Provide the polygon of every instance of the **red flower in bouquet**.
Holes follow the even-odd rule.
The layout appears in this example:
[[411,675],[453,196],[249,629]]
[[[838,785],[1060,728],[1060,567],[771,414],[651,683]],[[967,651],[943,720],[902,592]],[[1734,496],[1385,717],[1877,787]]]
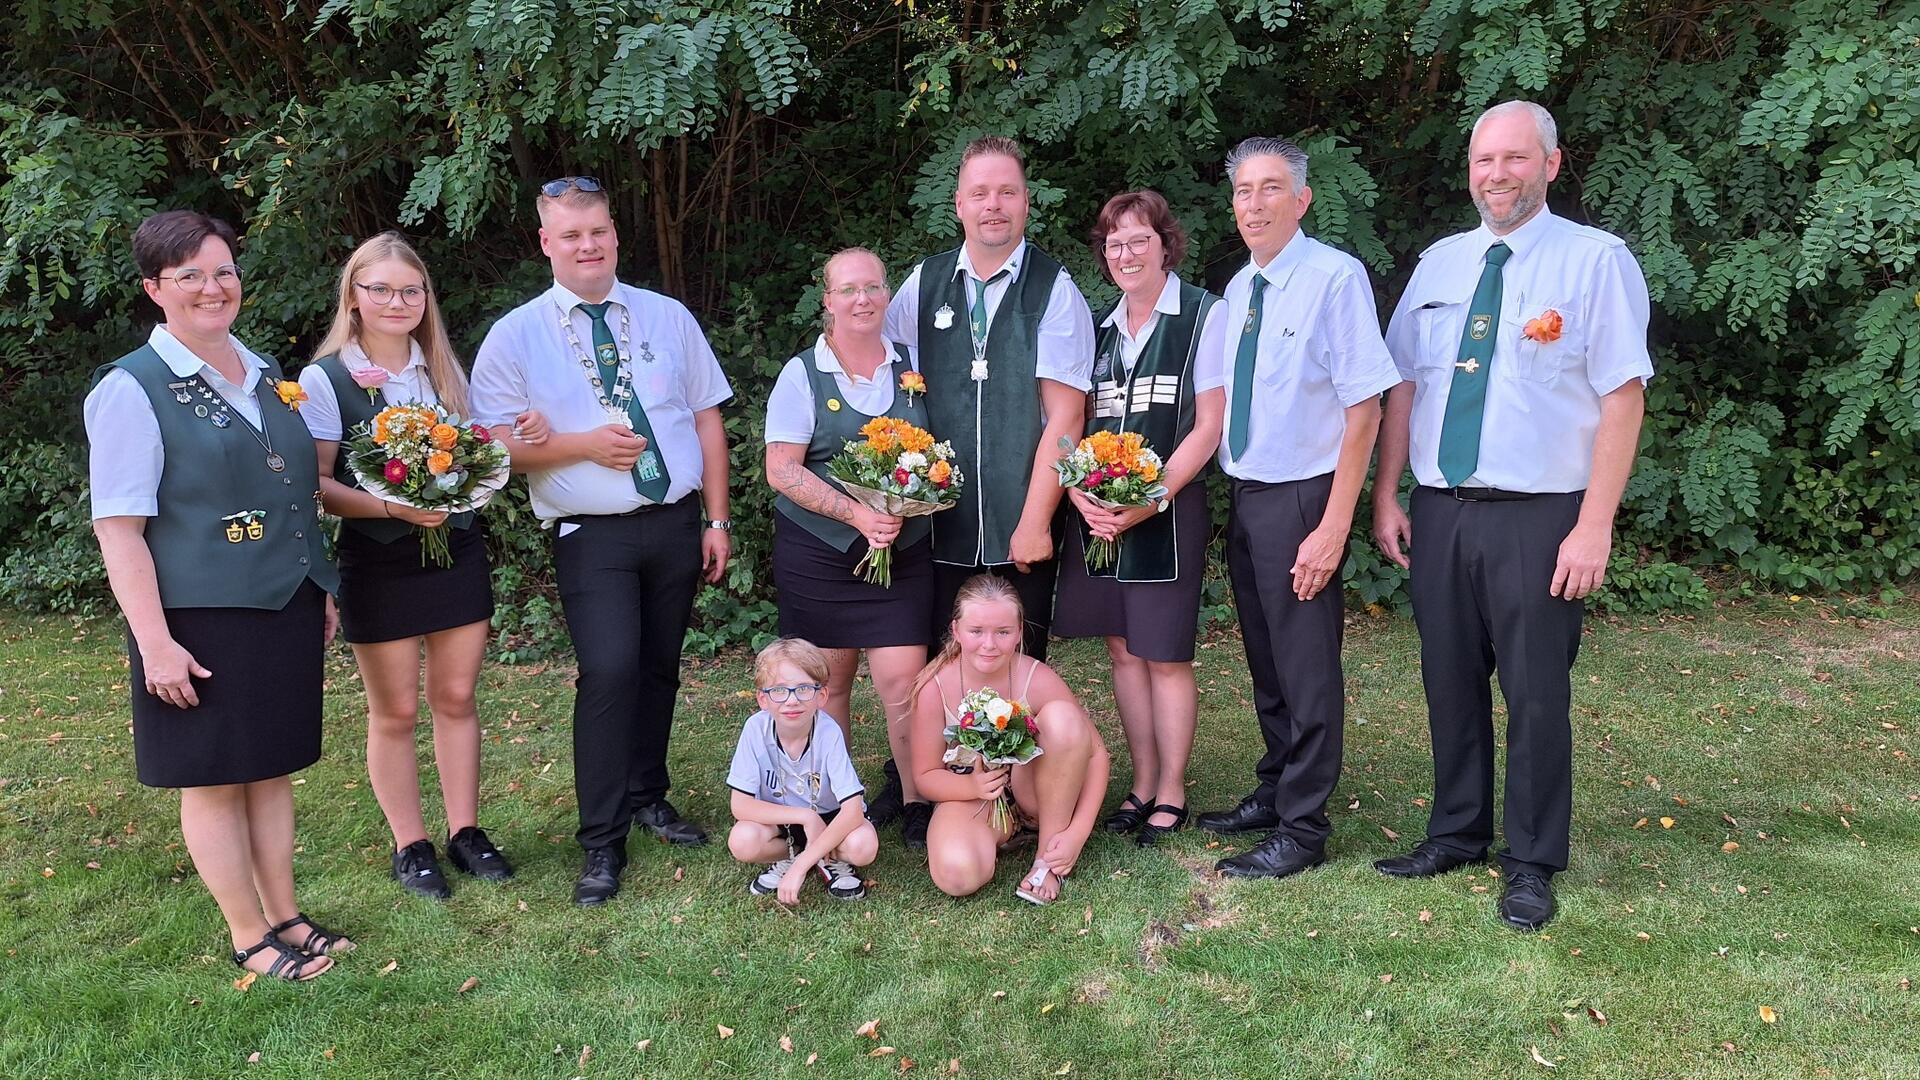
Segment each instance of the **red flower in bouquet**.
[[409,473],[406,463],[398,459],[390,459],[385,466],[384,473],[386,479],[389,484],[397,485],[405,482]]
[[493,441],[489,429],[477,423],[470,426],[470,430],[476,441],[483,444]]

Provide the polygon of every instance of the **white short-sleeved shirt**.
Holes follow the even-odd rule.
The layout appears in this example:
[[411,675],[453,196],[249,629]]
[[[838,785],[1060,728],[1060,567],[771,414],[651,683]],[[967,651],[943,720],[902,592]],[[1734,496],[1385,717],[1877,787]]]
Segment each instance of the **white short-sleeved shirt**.
[[[505,314],[491,327],[476,356],[469,394],[476,421],[489,426],[508,424],[528,409],[543,411],[553,431],[571,434],[607,425],[608,415],[562,325],[568,319],[591,364],[592,321],[576,307],[582,300],[557,283],[544,294]],[[634,391],[654,432],[654,443],[671,478],[664,502],[676,502],[701,487],[703,457],[694,421],[695,413],[718,406],[732,396],[730,386],[698,323],[682,303],[660,294],[617,282],[608,296],[607,320],[618,343],[625,311]],[[650,503],[635,491],[631,474],[586,461],[528,474],[532,507],[544,523],[572,516],[622,514]]]
[[810,809],[823,814],[837,810],[845,800],[864,793],[838,725],[825,711],[817,711],[808,743],[798,759],[790,757],[779,743],[774,718],[764,709],[753,714],[745,723],[730,766],[727,781],[728,786],[763,802]]
[[[332,381],[316,364],[309,364],[300,374],[299,381],[309,397],[299,412],[314,439],[339,442],[344,438],[344,425]],[[440,403],[429,377],[423,352],[416,341],[409,339],[411,348],[410,360],[399,373],[389,373],[389,380],[379,389],[388,405],[422,404],[431,406]],[[357,343],[349,342],[341,347],[339,359],[349,372],[376,366]]]
[[[1298,231],[1264,268],[1249,262],[1229,282],[1222,305],[1231,321],[1221,343],[1221,360],[1229,404],[1217,459],[1228,476],[1270,483],[1297,481],[1333,472],[1346,434],[1345,409],[1377,396],[1403,381],[1381,337],[1375,302],[1365,267],[1354,257]],[[1265,277],[1246,450],[1237,460],[1232,457],[1234,383],[1239,345],[1250,316],[1251,281],[1256,273]]]
[[[153,517],[159,515],[157,494],[164,469],[164,444],[150,398],[133,375],[117,368],[105,375],[84,400],[83,415],[89,442],[89,475],[92,519],[122,516]],[[198,358],[160,325],[153,330],[148,342],[178,379],[197,375],[235,411],[257,430],[263,420],[255,388],[269,364],[232,337],[228,340],[246,365],[244,384],[236,386]]]
[[[1095,336],[1091,311],[1063,266],[1053,285],[1047,307],[1039,325],[1036,346],[1036,376],[1063,383],[1083,392],[1090,390]],[[917,265],[895,293],[885,315],[884,337],[907,345],[917,360],[919,346],[919,294],[922,265]],[[1009,272],[986,285],[985,294],[989,327],[1009,289],[1019,276],[1030,246],[1023,238],[1003,268]],[[973,268],[967,249],[962,245],[955,273],[976,281],[984,280]],[[954,332],[966,334],[967,312],[957,312]],[[971,304],[972,288],[970,283],[966,293]]]
[[[1164,285],[1156,300],[1153,311],[1137,334],[1129,333],[1125,297],[1120,299],[1101,325],[1113,327],[1117,333],[1116,361],[1124,373],[1130,373],[1136,360],[1160,324],[1162,315],[1177,317],[1181,314],[1181,279],[1174,273],[1166,272]],[[1221,364],[1221,351],[1228,322],[1224,303],[1215,303],[1206,316],[1193,360],[1193,388],[1196,395],[1225,385],[1226,379]],[[1093,377],[1105,380],[1110,373],[1102,370],[1097,357]]]
[[[806,353],[791,358],[783,367],[768,400],[765,425],[765,443],[809,444],[812,439],[816,417],[812,385],[804,369]],[[883,416],[893,405],[896,387],[892,374],[895,354],[891,342],[887,342],[887,361],[876,369],[871,379],[859,379],[846,372],[822,334],[814,347],[814,366],[821,372],[832,373],[841,398],[847,405],[869,416]]]
[[[1437,459],[1442,422],[1471,301],[1483,269],[1485,252],[1498,240],[1513,250],[1502,268],[1502,304],[1484,407],[1478,467],[1464,485],[1536,493],[1572,492],[1587,488],[1603,396],[1636,378],[1644,384],[1654,374],[1647,344],[1650,302],[1644,276],[1624,242],[1609,233],[1563,219],[1545,210],[1503,238],[1482,227],[1443,239],[1425,250],[1392,317],[1386,338],[1402,377],[1416,383],[1410,434],[1410,462],[1419,484],[1446,487]],[[1524,337],[1526,323],[1550,310],[1562,316],[1560,339],[1544,344]]]

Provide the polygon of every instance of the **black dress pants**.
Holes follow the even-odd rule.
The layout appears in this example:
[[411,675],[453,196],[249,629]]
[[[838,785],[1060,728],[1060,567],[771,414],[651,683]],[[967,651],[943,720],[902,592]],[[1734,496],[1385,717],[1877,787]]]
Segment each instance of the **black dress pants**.
[[1291,572],[1301,543],[1320,523],[1331,495],[1332,473],[1304,480],[1276,483],[1234,480],[1227,544],[1228,567],[1254,691],[1254,701],[1266,750],[1256,767],[1256,799],[1272,804],[1279,817],[1279,828],[1306,850],[1323,853],[1330,826],[1325,807],[1338,779],[1343,755],[1344,689],[1341,659],[1344,608],[1339,565],[1330,583],[1309,602],[1297,599]]
[[565,519],[579,526],[554,541],[555,575],[579,667],[574,707],[574,762],[580,822],[577,838],[583,848],[622,847],[637,811],[665,797],[669,787],[666,757],[680,674],[681,651],[701,573],[701,514],[697,496],[625,516],[594,516]]
[[1541,494],[1514,501],[1461,501],[1443,489],[1420,487],[1412,495],[1411,593],[1418,630],[1435,768],[1428,840],[1459,856],[1478,857],[1493,841],[1494,745],[1490,676],[1497,674],[1508,711],[1503,866],[1509,871],[1551,875],[1567,868],[1572,799],[1570,705],[1570,674],[1579,645],[1585,603],[1556,598],[1549,591],[1561,544],[1576,523],[1584,493]]
[[1030,565],[1030,571],[1023,573],[1014,564],[965,566],[934,562],[935,580],[931,639],[937,649],[949,636],[957,594],[968,579],[980,574],[989,574],[1007,580],[1020,598],[1023,614],[1022,651],[1044,664],[1047,656],[1059,563],[1056,558]]

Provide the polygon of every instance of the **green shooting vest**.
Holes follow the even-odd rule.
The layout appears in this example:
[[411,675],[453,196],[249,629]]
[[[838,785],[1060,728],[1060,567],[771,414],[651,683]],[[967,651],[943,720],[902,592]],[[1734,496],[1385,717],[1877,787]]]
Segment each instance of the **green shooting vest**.
[[[368,391],[358,386],[337,354],[329,354],[312,362],[328,377],[337,401],[343,434],[334,462],[333,479],[351,488],[365,490],[347,463],[347,443],[361,424],[370,425],[374,417],[388,405],[383,389]],[[416,531],[416,526],[396,518],[343,518],[342,525],[381,543],[392,543]],[[449,528],[466,529],[472,525],[475,515],[471,511],[449,516],[445,523]]]
[[[1194,426],[1194,363],[1207,314],[1221,298],[1183,281],[1179,286],[1180,314],[1161,313],[1151,335],[1128,372],[1121,367],[1119,328],[1103,319],[1096,338],[1093,399],[1085,434],[1101,431],[1138,432],[1165,463]],[[1088,574],[1115,577],[1122,582],[1159,582],[1175,580],[1179,575],[1177,517],[1171,507],[1121,534],[1114,565]],[[1084,543],[1090,537],[1083,520],[1074,515]],[[1124,296],[1113,309],[1124,320]]]
[[[840,485],[830,476],[826,463],[844,451],[846,442],[861,440],[859,430],[873,417],[858,410],[842,397],[833,373],[818,370],[816,349],[811,349],[797,357],[807,376],[814,403],[814,428],[804,461],[805,467],[837,491]],[[862,535],[850,524],[804,508],[782,493],[775,498],[777,510],[841,552],[849,552]],[[923,429],[927,428],[926,404],[917,396],[911,399],[898,389],[900,377],[911,370],[910,355],[903,345],[894,344],[896,358],[888,369],[875,370],[875,378],[892,378],[895,392],[892,404],[883,416],[904,420]],[[893,545],[896,550],[910,546],[927,535],[931,527],[928,517],[906,518]]]
[[160,598],[164,608],[284,608],[304,581],[310,579],[330,593],[338,588],[338,571],[325,550],[318,520],[318,473],[312,438],[303,421],[274,394],[273,381],[282,377],[279,366],[269,358],[256,386],[266,436],[285,464],[279,473],[267,466],[267,452],[247,429],[248,422],[197,375],[181,380],[149,345],[95,371],[94,384],[116,367],[134,376],[148,396],[163,440],[164,466],[157,494],[157,514],[146,522],[144,537],[153,559]]
[[[1029,242],[1021,270],[1000,302],[989,325],[986,354],[990,378],[977,383],[971,379],[973,357],[966,275],[958,271],[959,248],[929,258],[920,266],[918,328],[920,368],[928,386],[927,409],[935,439],[951,442],[965,483],[958,505],[935,516],[933,532],[935,561],[966,566],[1009,564],[1011,536],[1022,513],[1043,426],[1037,372],[1037,333],[1062,266]],[[944,329],[936,325],[941,311],[948,312]]]

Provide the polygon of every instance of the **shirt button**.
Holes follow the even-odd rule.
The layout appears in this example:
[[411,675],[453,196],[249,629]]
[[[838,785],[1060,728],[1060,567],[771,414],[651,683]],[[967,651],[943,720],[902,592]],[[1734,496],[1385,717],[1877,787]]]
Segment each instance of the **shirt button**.
[[302,565],[307,565],[309,560],[305,557],[301,557],[298,562]]

